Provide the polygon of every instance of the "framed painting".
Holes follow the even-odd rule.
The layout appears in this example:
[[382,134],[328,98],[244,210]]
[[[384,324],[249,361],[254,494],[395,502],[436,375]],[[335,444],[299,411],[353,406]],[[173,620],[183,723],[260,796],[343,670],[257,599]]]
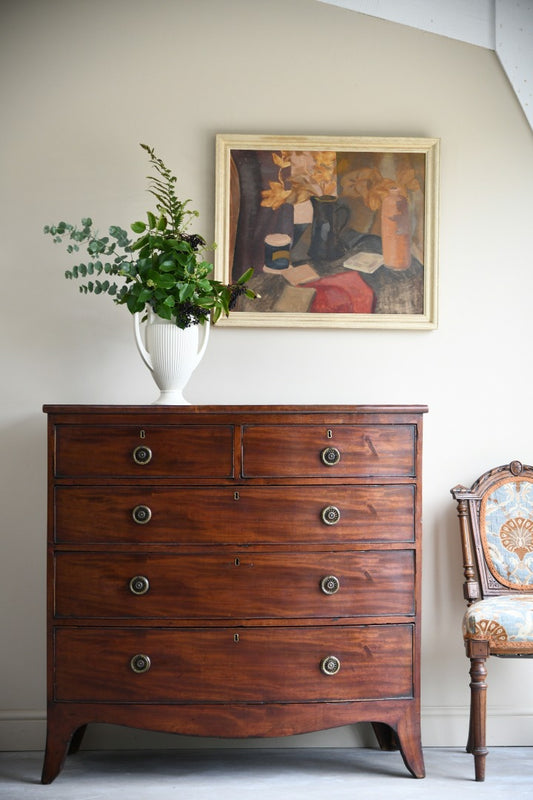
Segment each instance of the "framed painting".
[[240,295],[229,317],[219,319],[219,326],[321,327],[431,329],[437,326],[439,139],[418,138],[379,138],[307,136],[258,136],[217,134],[216,143],[216,226],[215,277],[226,283],[234,282],[252,266],[255,273],[247,285],[259,295],[254,301]]

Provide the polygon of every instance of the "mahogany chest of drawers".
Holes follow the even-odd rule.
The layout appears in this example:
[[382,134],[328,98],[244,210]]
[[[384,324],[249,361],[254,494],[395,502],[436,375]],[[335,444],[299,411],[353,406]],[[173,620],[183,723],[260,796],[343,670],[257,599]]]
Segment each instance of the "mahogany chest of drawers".
[[421,511],[422,406],[44,406],[48,419],[48,722],[42,783],[50,783],[58,775],[68,750],[75,751],[89,722],[110,723],[190,735],[225,737],[269,737],[315,731],[363,721],[372,723],[382,749],[399,748],[409,771],[418,778],[424,775],[419,709]]

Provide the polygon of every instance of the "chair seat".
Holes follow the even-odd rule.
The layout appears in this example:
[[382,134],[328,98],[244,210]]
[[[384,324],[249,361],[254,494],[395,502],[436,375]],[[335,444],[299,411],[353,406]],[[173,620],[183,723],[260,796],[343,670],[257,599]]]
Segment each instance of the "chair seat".
[[492,597],[476,602],[467,609],[463,619],[463,634],[465,639],[489,641],[490,648],[493,653],[518,653],[533,652],[533,594],[518,594],[504,596]]

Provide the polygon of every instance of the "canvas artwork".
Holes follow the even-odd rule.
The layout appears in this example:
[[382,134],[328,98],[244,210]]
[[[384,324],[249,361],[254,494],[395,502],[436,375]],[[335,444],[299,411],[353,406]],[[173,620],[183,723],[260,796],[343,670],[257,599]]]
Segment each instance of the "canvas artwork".
[[255,137],[221,135],[217,136],[217,178],[216,275],[223,281],[235,281],[251,266],[255,272],[249,284],[260,296],[253,301],[241,296],[225,324],[235,325],[385,327],[435,328],[436,324],[436,209],[438,140],[403,139],[363,139],[352,137]]

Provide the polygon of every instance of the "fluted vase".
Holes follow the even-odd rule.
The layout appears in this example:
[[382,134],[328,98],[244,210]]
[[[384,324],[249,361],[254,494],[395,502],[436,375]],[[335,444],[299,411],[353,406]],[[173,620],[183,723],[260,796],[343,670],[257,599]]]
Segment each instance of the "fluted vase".
[[136,343],[140,354],[160,391],[160,395],[152,404],[167,405],[189,405],[183,394],[184,389],[203,356],[207,346],[210,328],[208,320],[202,325],[196,324],[181,330],[173,321],[161,319],[150,308],[143,333],[141,321],[143,314],[139,313],[134,315],[134,329]]

